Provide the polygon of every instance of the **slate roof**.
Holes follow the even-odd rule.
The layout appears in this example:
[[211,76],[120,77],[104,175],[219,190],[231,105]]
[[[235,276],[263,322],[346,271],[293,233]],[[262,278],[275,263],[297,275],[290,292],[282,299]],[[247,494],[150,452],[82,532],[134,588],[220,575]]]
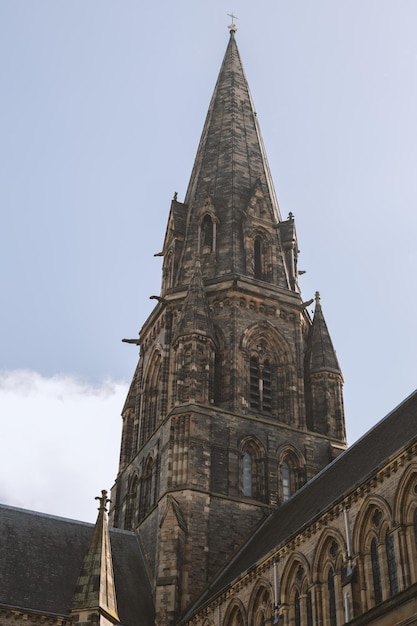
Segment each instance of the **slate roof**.
[[[64,616],[69,614],[76,584],[94,529],[94,525],[7,506],[0,505],[0,604]],[[123,626],[150,626],[154,624],[154,612],[151,589],[137,536],[132,532],[110,529],[115,583],[119,616]]]
[[331,505],[341,500],[357,486],[363,483],[390,459],[406,447],[417,441],[417,391],[415,391],[372,429],[325,468],[266,519],[250,539],[210,585],[184,619],[184,622],[201,607],[205,605],[277,547],[286,543],[317,518]]

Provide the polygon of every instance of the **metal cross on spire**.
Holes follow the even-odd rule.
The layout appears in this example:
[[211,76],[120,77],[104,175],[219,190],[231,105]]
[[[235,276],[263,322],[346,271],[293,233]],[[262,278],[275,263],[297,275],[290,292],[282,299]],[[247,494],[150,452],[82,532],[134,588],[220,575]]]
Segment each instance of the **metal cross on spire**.
[[236,24],[234,22],[235,19],[240,19],[232,13],[233,14],[226,14],[232,18],[232,22],[228,27],[231,33],[232,32],[236,32],[237,30]]

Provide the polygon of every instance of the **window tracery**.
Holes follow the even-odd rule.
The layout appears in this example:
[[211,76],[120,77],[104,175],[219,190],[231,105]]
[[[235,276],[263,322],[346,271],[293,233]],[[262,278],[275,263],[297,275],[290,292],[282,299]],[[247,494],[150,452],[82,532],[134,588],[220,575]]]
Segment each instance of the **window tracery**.
[[155,431],[157,420],[159,399],[160,395],[159,391],[160,383],[161,357],[160,352],[155,352],[152,359],[146,379],[143,394],[143,403],[141,420],[140,441],[141,446],[151,435]]

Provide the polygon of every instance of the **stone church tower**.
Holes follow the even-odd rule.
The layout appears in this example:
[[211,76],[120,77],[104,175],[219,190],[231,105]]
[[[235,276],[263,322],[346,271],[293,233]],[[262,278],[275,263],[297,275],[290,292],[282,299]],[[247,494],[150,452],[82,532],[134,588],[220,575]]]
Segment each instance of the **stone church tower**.
[[122,414],[123,428],[119,471],[112,493],[111,525],[137,532],[145,553],[153,585],[157,624],[172,624],[264,517],[331,461],[346,447],[342,391],[343,379],[322,312],[318,294],[312,320],[298,287],[298,244],[293,216],[281,219],[259,126],[235,39],[234,25],[212,98],[184,202],[172,199],[163,249],[162,291],[137,340],[128,340],[140,346],[140,357]]

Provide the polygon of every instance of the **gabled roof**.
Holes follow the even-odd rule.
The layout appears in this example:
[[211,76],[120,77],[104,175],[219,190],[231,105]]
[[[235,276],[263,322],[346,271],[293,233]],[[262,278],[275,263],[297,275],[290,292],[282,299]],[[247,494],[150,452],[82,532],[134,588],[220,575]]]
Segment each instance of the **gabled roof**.
[[184,619],[185,622],[199,609],[219,594],[275,549],[286,543],[314,521],[328,508],[342,499],[372,476],[394,456],[413,443],[417,442],[417,390],[366,434],[325,468],[267,518],[249,540],[222,571],[213,581]]
[[195,261],[194,273],[188,288],[188,290],[177,326],[176,337],[185,336],[196,333],[201,334],[214,340],[214,328],[210,313],[202,276],[201,271],[201,266],[198,257]]
[[[0,505],[0,604],[62,616],[69,615],[78,577],[93,534],[94,525],[11,507]],[[154,611],[151,589],[144,560],[137,537],[133,532],[111,529],[110,535],[119,618],[123,626],[154,626]]]

